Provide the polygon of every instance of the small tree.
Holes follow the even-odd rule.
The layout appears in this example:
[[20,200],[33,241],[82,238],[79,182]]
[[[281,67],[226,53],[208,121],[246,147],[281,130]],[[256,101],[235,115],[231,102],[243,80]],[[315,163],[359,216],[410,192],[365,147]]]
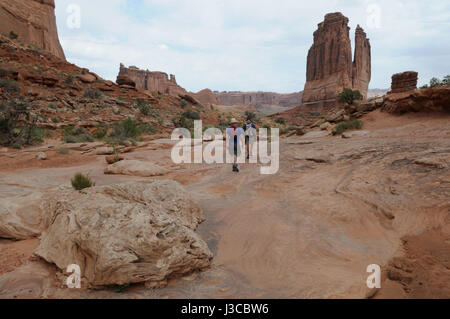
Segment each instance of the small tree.
[[448,76],[445,76],[442,82],[443,85],[450,85],[450,75],[446,75]]
[[347,103],[351,105],[357,100],[361,100],[363,99],[363,95],[361,94],[359,90],[353,90],[349,88],[344,88],[344,89],[340,94],[339,92],[338,98],[339,102],[343,103]]
[[[36,141],[35,136],[36,131],[35,128],[38,117],[32,115],[30,111],[31,109],[30,105],[21,96],[16,99],[9,97],[9,101],[5,103],[0,103],[0,144],[16,147],[20,148],[23,144],[30,144]],[[25,122],[25,126],[20,126],[24,124]]]
[[432,88],[442,85],[441,81],[439,81],[441,80],[435,77],[433,77],[430,81],[430,87]]

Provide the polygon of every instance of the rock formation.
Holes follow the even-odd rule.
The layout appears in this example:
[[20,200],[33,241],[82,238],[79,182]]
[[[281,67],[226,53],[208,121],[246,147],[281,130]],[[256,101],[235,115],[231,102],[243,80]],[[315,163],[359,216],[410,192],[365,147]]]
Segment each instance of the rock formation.
[[49,52],[57,56],[62,59],[66,59],[58,38],[55,13],[55,4],[54,0],[0,0],[0,33],[8,34],[12,31],[18,35],[18,39],[28,45],[32,45]]
[[173,75],[168,76],[168,74],[161,72],[155,72],[147,70],[142,70],[134,66],[126,67],[122,64],[120,66],[119,77],[124,75],[136,83],[136,88],[152,91],[157,91],[174,96],[177,96],[181,94],[185,94],[188,92],[186,90],[177,84],[175,76]]
[[199,101],[203,104],[208,105],[215,105],[220,104],[220,102],[214,93],[209,89],[204,89],[194,94],[196,99]]
[[337,94],[345,88],[350,88],[359,90],[366,99],[371,75],[371,51],[370,44],[362,28],[357,27],[355,37],[355,57],[352,63],[352,54],[351,43],[349,35],[348,18],[339,13],[331,13],[326,15],[324,21],[318,24],[318,29],[314,33],[314,42],[308,53],[307,64],[307,80],[303,94],[303,104],[312,107],[324,107],[335,104]]
[[353,90],[358,90],[362,93],[365,98],[367,98],[368,92],[369,83],[371,79],[371,48],[369,40],[366,35],[363,29],[358,25],[357,25],[355,33],[355,49],[352,74],[353,86]]
[[401,114],[411,112],[443,112],[450,113],[450,85],[420,90],[414,90],[406,92],[386,94],[381,109],[386,112],[397,114]]
[[417,72],[413,71],[406,71],[408,72],[398,73],[393,75],[392,77],[392,81],[391,90],[389,93],[397,93],[411,91],[415,90],[417,88],[418,74]]
[[145,282],[148,287],[156,287],[164,285],[169,278],[180,276],[209,267],[212,254],[205,242],[194,232],[203,219],[201,208],[192,201],[181,185],[173,181],[155,181],[151,183],[130,183],[90,188],[80,192],[69,189],[59,191],[45,205],[48,228],[42,237],[36,254],[64,271],[70,263],[79,265],[83,275],[90,287]]
[[217,98],[222,105],[266,105],[274,105],[286,107],[291,107],[300,106],[302,99],[302,92],[299,92],[287,94],[281,94],[269,92],[214,92]]
[[131,79],[127,76],[123,75],[118,75],[116,81],[117,84],[121,86],[125,85],[133,87],[136,87],[136,83]]

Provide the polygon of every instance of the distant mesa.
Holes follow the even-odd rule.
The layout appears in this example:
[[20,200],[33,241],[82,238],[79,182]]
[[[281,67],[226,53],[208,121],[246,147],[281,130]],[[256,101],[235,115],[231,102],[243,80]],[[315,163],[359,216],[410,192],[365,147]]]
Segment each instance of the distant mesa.
[[335,13],[330,13],[326,15],[324,21],[318,24],[318,29],[314,33],[314,42],[308,53],[307,62],[307,80],[303,94],[302,104],[314,108],[321,108],[335,106],[337,94],[345,88],[351,88],[355,90],[359,90],[366,99],[368,92],[368,88],[371,77],[371,47],[369,42],[363,29],[358,24],[355,34],[355,48],[354,59],[352,62],[352,51],[348,25],[349,19],[339,12]]
[[270,106],[275,105],[285,107],[295,107],[300,105],[302,101],[302,92],[298,92],[285,94],[282,94],[270,92],[244,92],[235,91],[231,92],[215,92],[215,95],[222,105],[240,105],[244,106],[249,105],[253,105]]
[[135,84],[136,88],[151,91],[157,91],[174,96],[182,95],[188,93],[185,89],[178,85],[176,79],[174,75],[170,75],[170,78],[167,73],[155,71],[142,70],[134,66],[126,67],[121,63],[118,77],[127,78],[132,80]]
[[0,0],[0,33],[9,34],[11,31],[18,35],[18,39],[27,45],[32,45],[39,49],[49,52],[60,58],[65,60],[65,56],[58,38],[55,11],[55,0]]

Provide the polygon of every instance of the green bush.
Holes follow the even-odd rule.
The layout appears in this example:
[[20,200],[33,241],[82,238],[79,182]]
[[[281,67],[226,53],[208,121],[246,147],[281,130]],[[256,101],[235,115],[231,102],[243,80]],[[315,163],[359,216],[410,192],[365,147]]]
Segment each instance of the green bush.
[[103,96],[102,92],[97,89],[93,88],[87,88],[84,92],[83,96],[87,98],[94,99],[99,99]]
[[143,115],[148,116],[150,113],[150,108],[149,104],[146,103],[146,104],[141,105],[139,108],[140,111]]
[[0,88],[4,88],[7,92],[12,94],[16,93],[19,94],[20,92],[20,88],[18,82],[14,80],[6,79],[0,79]]
[[357,100],[361,100],[363,99],[363,95],[361,94],[359,90],[353,90],[349,88],[345,88],[340,94],[339,92],[338,98],[339,102],[343,103],[347,103],[351,105]]
[[106,128],[102,127],[97,127],[96,131],[93,133],[93,137],[97,139],[102,139],[106,136],[107,132]]
[[63,141],[66,143],[78,143],[93,142],[94,138],[89,134],[84,132],[85,131],[81,128],[76,128],[73,126],[68,126],[63,129],[64,134]]
[[333,131],[333,135],[336,135],[341,134],[346,131],[352,129],[361,129],[363,125],[362,121],[358,120],[354,119],[356,120],[351,120],[343,122],[340,123],[336,125],[335,129]]
[[[17,99],[12,99],[5,103],[0,103],[0,144],[5,145],[9,145],[19,149],[24,145],[28,145],[42,142],[44,138],[50,136],[49,132],[44,129],[38,128],[35,126],[39,116],[32,115],[30,111],[31,107],[27,101],[22,96]],[[27,126],[21,126],[25,121]]]
[[67,148],[59,148],[58,150],[57,148],[57,153],[61,154],[66,155],[70,153],[70,150]]
[[75,77],[72,75],[70,74],[66,77],[65,82],[66,87],[70,87],[68,88],[72,87]]
[[278,124],[282,125],[286,124],[286,120],[282,118],[279,118],[275,119],[275,122]]
[[10,39],[14,40],[18,38],[18,36],[14,31],[10,31],[9,36]]
[[186,110],[181,116],[187,118],[187,119],[196,120],[200,120],[200,114],[198,112],[190,110]]
[[179,99],[180,105],[182,108],[186,107],[188,103],[187,102],[187,101],[181,98]]
[[78,190],[78,191],[95,186],[95,183],[91,180],[89,176],[86,176],[80,173],[77,173],[71,181],[71,183],[74,189]]

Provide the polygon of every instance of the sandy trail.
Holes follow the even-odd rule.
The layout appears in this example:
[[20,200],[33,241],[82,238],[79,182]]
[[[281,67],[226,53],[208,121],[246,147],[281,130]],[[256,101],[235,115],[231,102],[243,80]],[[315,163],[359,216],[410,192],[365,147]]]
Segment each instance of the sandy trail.
[[[74,291],[47,284],[45,289],[35,286],[35,297],[142,298],[316,298],[366,297],[374,295],[366,286],[366,266],[376,263],[382,266],[385,289],[378,293],[379,297],[417,297],[441,291],[440,297],[449,297],[447,284],[439,291],[438,276],[449,276],[450,218],[450,123],[448,116],[425,117],[417,116],[395,117],[375,112],[364,118],[369,135],[347,139],[332,137],[310,138],[291,137],[280,142],[280,171],[274,175],[260,175],[259,165],[243,164],[239,174],[232,173],[230,165],[186,165],[178,167],[171,165],[169,147],[150,147],[128,154],[126,158],[148,160],[170,168],[172,172],[160,178],[171,178],[180,181],[201,205],[206,218],[198,231],[208,244],[215,255],[211,269],[182,279],[175,279],[164,289],[148,290],[140,286],[128,288],[124,293],[118,294],[112,290],[96,291]],[[103,175],[104,157],[100,156],[68,167],[41,169],[32,168],[9,172],[3,171],[0,177],[1,188],[20,197],[20,192],[30,187],[45,192],[62,184],[67,184],[75,172],[89,172],[98,185],[133,180],[149,180],[144,178]],[[420,236],[428,236],[430,231],[439,232],[441,246],[427,262],[432,264],[433,274],[422,270],[412,271],[412,280],[388,278],[395,258],[413,260],[412,264],[421,264],[421,256],[413,248],[406,246],[404,238],[410,238],[409,243],[420,242]],[[50,276],[55,270],[50,268],[45,272],[41,263],[39,271],[24,273],[20,267],[0,278],[0,294],[7,297],[22,296],[21,287],[13,278],[19,276],[40,277],[42,281],[34,280],[42,286],[43,276]],[[439,168],[430,164],[442,159],[448,166]],[[431,249],[436,243],[429,239],[423,250]],[[10,242],[0,242],[2,249],[17,244]],[[423,158],[431,160],[420,164],[414,162]],[[41,262],[30,260],[28,267]],[[305,145],[305,139],[313,143]]]

